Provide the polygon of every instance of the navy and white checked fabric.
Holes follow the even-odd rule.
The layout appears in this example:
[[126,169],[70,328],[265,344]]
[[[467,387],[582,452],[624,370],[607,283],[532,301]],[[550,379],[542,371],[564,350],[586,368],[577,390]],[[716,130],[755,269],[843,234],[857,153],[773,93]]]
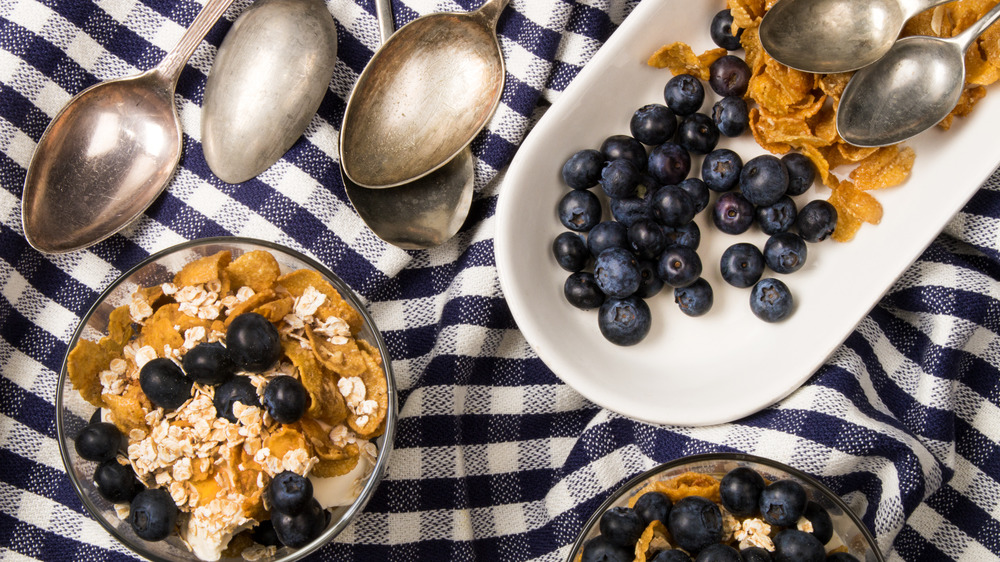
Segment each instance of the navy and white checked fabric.
[[[494,211],[503,170],[534,122],[637,4],[637,0],[513,0],[498,22],[508,75],[502,104],[489,128],[475,143],[476,194],[469,220],[456,238],[432,251],[402,251],[373,237],[354,212],[340,182],[336,154],[337,132],[349,90],[379,41],[371,0],[326,0],[339,26],[339,59],[329,93],[305,135],[278,164],[248,183],[231,187],[212,176],[199,143],[201,96],[216,48],[248,0],[238,0],[194,54],[178,85],[177,96],[185,132],[182,166],[166,193],[129,229],[87,250],[56,256],[37,253],[23,240],[19,209],[23,182],[33,148],[50,119],[74,93],[99,81],[149,69],[173,46],[201,6],[194,0],[1,0],[0,5],[0,408],[0,558],[12,560],[125,560],[133,557],[86,515],[63,470],[55,442],[54,399],[56,378],[70,335],[90,303],[117,275],[150,253],[185,239],[229,234],[271,239],[311,254],[334,269],[364,297],[388,341],[401,390],[401,416],[396,447],[386,478],[357,521],[313,560],[562,560],[585,519],[619,483],[661,462],[706,451],[741,451],[779,460],[819,477],[850,503],[892,560],[985,560],[1000,557],[1000,176],[992,177],[807,384],[779,404],[738,422],[702,428],[655,427],[597,408],[560,382],[535,356],[511,319],[499,287],[493,253]],[[475,9],[479,0],[395,0],[393,6],[398,25],[431,11]]]

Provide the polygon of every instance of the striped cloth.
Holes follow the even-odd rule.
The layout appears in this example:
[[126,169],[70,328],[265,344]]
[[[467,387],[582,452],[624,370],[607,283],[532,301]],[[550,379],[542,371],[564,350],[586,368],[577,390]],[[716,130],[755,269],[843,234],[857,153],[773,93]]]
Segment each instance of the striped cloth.
[[[32,250],[23,239],[19,204],[27,165],[46,124],[71,95],[96,82],[148,69],[160,60],[201,8],[194,0],[3,0],[0,4],[0,422],[0,558],[14,560],[121,560],[133,557],[88,517],[63,471],[55,440],[54,399],[56,378],[70,335],[94,298],[120,273],[154,251],[186,239],[229,234],[269,239],[309,253],[332,268],[362,295],[387,339],[401,392],[398,440],[386,478],[358,520],[316,556],[315,560],[562,560],[586,518],[619,483],[659,463],[701,451],[739,451],[776,459],[822,479],[859,513],[891,560],[992,559],[1000,550],[1000,175],[985,185],[806,385],[778,404],[735,423],[699,428],[650,426],[598,408],[561,383],[535,356],[511,319],[498,283],[493,253],[494,214],[501,172],[530,128],[638,2],[634,0],[514,0],[498,22],[509,74],[502,104],[488,130],[475,141],[476,192],[469,220],[455,239],[432,251],[403,251],[379,241],[359,220],[340,185],[335,139],[350,88],[379,41],[371,0],[326,0],[340,31],[339,56],[331,89],[306,134],[280,162],[252,181],[233,187],[216,179],[205,164],[199,140],[201,95],[218,44],[248,0],[238,0],[198,48],[178,83],[177,98],[185,132],[183,165],[168,189],[137,222],[121,233],[84,251],[54,256]],[[394,0],[397,24],[432,11],[474,9],[479,0]]]

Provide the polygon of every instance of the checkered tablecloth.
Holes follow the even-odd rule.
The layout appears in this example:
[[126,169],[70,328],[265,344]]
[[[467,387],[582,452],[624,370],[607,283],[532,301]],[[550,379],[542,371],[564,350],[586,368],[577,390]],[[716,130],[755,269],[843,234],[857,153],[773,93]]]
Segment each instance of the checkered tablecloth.
[[[619,483],[656,464],[696,452],[739,451],[776,459],[818,477],[846,500],[868,525],[891,560],[992,559],[1000,555],[1000,178],[992,177],[807,384],[777,405],[735,423],[699,428],[650,426],[598,408],[566,386],[535,356],[512,320],[499,287],[493,251],[494,215],[502,171],[533,124],[635,6],[638,0],[513,0],[498,22],[508,75],[502,104],[488,130],[473,144],[478,179],[470,217],[456,238],[431,251],[403,251],[372,236],[355,213],[340,182],[335,139],[351,87],[379,41],[371,0],[326,0],[339,28],[339,58],[329,92],[306,134],[282,160],[253,181],[234,187],[209,172],[200,145],[200,104],[214,54],[231,23],[250,2],[238,0],[193,55],[178,84],[177,98],[185,130],[182,166],[166,192],[130,228],[87,250],[60,255],[41,255],[24,241],[20,215],[22,187],[32,151],[49,120],[73,94],[94,83],[151,68],[171,48],[202,5],[194,0],[1,0],[0,5],[0,417],[0,558],[14,560],[127,560],[131,555],[89,518],[65,475],[56,444],[53,404],[57,377],[70,335],[93,300],[115,277],[147,255],[185,239],[230,234],[269,239],[309,253],[332,268],[362,295],[387,341],[401,392],[398,438],[386,478],[358,520],[313,560],[562,560],[588,515]],[[393,0],[398,25],[431,11],[475,9],[479,0]]]

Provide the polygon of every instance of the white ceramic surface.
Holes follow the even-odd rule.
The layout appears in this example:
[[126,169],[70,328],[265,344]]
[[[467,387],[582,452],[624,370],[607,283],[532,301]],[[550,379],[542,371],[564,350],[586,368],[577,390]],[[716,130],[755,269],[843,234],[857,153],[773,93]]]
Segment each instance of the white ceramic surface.
[[[679,311],[668,288],[650,300],[654,326],[645,340],[633,347],[618,347],[604,340],[599,331],[596,311],[579,311],[568,304],[562,294],[566,272],[559,268],[551,252],[551,242],[563,230],[555,207],[567,189],[560,179],[561,164],[577,150],[598,147],[611,134],[626,134],[633,110],[647,103],[663,103],[662,92],[671,72],[648,67],[645,60],[661,45],[684,40],[698,53],[713,47],[708,30],[712,15],[725,6],[722,1],[643,0],[536,125],[514,157],[499,194],[495,248],[501,286],[516,322],[538,356],[564,381],[596,404],[634,418],[661,424],[706,425],[736,420],[773,404],[799,387],[849,335],[856,325],[961,208],[996,167],[995,125],[1000,119],[1000,93],[993,87],[968,118],[957,119],[949,132],[934,128],[907,143],[918,153],[912,177],[900,187],[874,192],[886,211],[880,226],[864,225],[852,242],[810,244],[805,268],[791,275],[772,274],[789,284],[798,305],[790,319],[772,325],[754,318],[749,308],[749,290],[730,287],[720,277],[718,263],[724,249],[737,241],[755,242],[762,249],[766,236],[756,228],[741,236],[725,235],[714,229],[707,210],[696,219],[703,233],[699,252],[715,294],[714,308],[704,317],[690,318]],[[764,152],[748,134],[735,140],[723,137],[718,146],[736,150],[745,160]],[[828,198],[830,190],[818,183],[796,201],[801,205],[812,198]],[[705,113],[717,99],[706,84]],[[701,157],[694,157],[691,175],[700,175]]]

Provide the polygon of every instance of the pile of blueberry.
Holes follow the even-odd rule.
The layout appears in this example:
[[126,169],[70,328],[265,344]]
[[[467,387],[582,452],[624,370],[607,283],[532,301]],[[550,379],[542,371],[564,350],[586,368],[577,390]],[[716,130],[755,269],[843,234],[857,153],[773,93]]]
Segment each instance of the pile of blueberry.
[[295,548],[303,547],[322,534],[329,522],[329,514],[314,497],[311,480],[292,471],[284,471],[274,476],[266,492],[272,518],[255,529],[254,540],[266,546],[277,546],[281,544]]
[[[767,484],[759,473],[747,467],[739,467],[730,471],[722,478],[719,489],[721,506],[738,519],[759,518],[772,527],[773,551],[757,546],[738,549],[723,542],[723,516],[719,505],[701,496],[689,496],[672,503],[668,496],[660,492],[647,492],[639,497],[633,507],[614,507],[602,514],[599,524],[601,534],[591,539],[584,546],[580,562],[625,562],[633,560],[637,541],[650,523],[660,521],[667,529],[672,548],[659,551],[650,562],[858,562],[856,557],[845,552],[826,553],[825,545],[833,538],[833,523],[827,511],[819,504],[810,500],[802,486],[794,480],[780,480]],[[798,530],[797,523],[804,518],[811,524],[812,532]]]
[[[765,266],[777,273],[791,273],[803,267],[807,252],[806,243],[827,239],[836,225],[836,209],[825,200],[812,201],[799,210],[791,197],[805,193],[815,181],[816,169],[808,158],[798,153],[758,156],[745,163],[735,151],[717,147],[721,136],[741,136],[749,127],[749,113],[745,98],[751,70],[740,57],[725,54],[710,65],[709,86],[722,98],[714,104],[710,115],[699,112],[706,96],[700,79],[683,73],[666,82],[663,104],[649,104],[635,110],[630,122],[630,135],[609,136],[598,149],[583,149],[570,156],[561,169],[562,180],[572,189],[558,203],[559,220],[569,230],[558,235],[551,246],[559,266],[571,273],[564,285],[564,295],[572,305],[583,310],[599,308],[598,323],[603,336],[617,345],[633,345],[645,338],[651,326],[651,312],[645,301],[669,285],[681,310],[689,316],[701,316],[713,307],[713,288],[702,276],[702,262],[697,252],[702,233],[694,220],[697,214],[710,207],[712,222],[719,231],[735,235],[744,233],[755,223],[770,237],[762,251],[751,243],[737,243],[727,250],[720,263],[723,280],[737,287],[751,287],[750,306],[756,316],[771,323],[786,318],[793,309],[792,295],[782,280],[763,276]],[[738,38],[727,31],[733,16],[725,9],[715,16],[710,30],[716,43],[728,49],[739,48]],[[612,220],[604,220],[600,197],[591,189],[598,185],[608,198]],[[693,155],[704,155],[700,178],[690,176]],[[711,202],[712,191],[719,195]]]

